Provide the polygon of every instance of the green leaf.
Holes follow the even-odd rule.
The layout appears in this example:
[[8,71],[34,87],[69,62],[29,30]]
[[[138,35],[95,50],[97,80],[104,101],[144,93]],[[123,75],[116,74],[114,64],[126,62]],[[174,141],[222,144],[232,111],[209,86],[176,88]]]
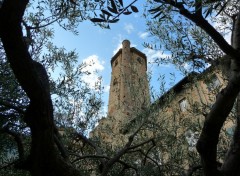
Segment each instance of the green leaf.
[[137,8],[137,7],[132,5],[131,7],[132,11],[136,13],[139,12]]
[[[228,2],[228,1],[225,3],[224,4],[216,15],[217,16],[223,11],[226,6]],[[219,4],[220,4],[220,3],[219,2]]]
[[105,15],[104,14],[100,14],[100,17],[105,20],[106,20]]
[[117,11],[117,8],[115,3],[114,0],[110,0],[111,4],[112,7],[114,11]]
[[122,13],[125,15],[129,15],[133,12],[127,11]]
[[118,11],[115,9],[114,9],[109,6],[107,7],[109,11],[113,13],[118,14]]
[[160,12],[156,14],[153,18],[153,19],[156,18],[162,14],[162,12]]
[[149,10],[148,11],[152,14],[159,12],[160,8],[162,7],[160,6],[157,7]]
[[122,0],[118,0],[121,6],[123,7],[123,1]]
[[107,22],[111,23],[115,23],[119,21],[119,19],[113,19],[115,20],[110,20]]
[[111,13],[105,10],[101,10],[103,14],[105,14],[109,16],[113,16]]
[[160,19],[159,17],[159,21],[163,20],[166,16],[167,15],[163,15]]
[[205,18],[209,16],[212,12],[213,8],[213,6],[211,6],[206,12]]
[[90,20],[95,23],[98,22],[107,22],[103,19],[97,18],[94,18],[90,19]]

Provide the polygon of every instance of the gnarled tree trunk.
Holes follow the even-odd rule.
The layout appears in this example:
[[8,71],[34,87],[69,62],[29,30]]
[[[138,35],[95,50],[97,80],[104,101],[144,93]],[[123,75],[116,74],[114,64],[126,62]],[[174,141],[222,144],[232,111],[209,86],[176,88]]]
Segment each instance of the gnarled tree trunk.
[[[240,127],[240,95],[239,93],[237,98],[236,105],[236,126],[233,137],[228,153],[227,153],[223,164],[221,168],[221,170],[225,175],[230,176],[240,175]],[[238,14],[235,18],[233,29],[232,36],[232,45],[235,49],[240,50],[240,13],[238,13]],[[232,67],[231,72],[232,70],[232,75],[239,74],[240,70],[240,61],[233,60],[232,61]],[[240,56],[239,59],[240,60]]]
[[237,14],[235,24],[233,29],[232,42],[233,40],[232,46],[235,51],[239,53],[237,57],[232,53],[226,53],[232,56],[231,58],[231,64],[229,72],[229,78],[227,86],[218,94],[216,101],[213,107],[207,117],[204,124],[200,138],[198,142],[197,147],[198,151],[201,156],[204,172],[206,176],[216,176],[220,175],[229,176],[233,176],[240,175],[240,141],[239,137],[240,133],[240,124],[239,117],[240,107],[238,104],[237,111],[238,111],[237,124],[232,143],[226,156],[223,164],[220,170],[218,167],[216,161],[217,151],[217,147],[219,135],[221,129],[229,114],[232,109],[236,99],[239,105],[240,98],[239,94],[240,88],[240,13]]
[[53,109],[52,103],[48,87],[44,81],[40,76],[47,77],[46,71],[41,73],[44,75],[39,75],[38,70],[39,68],[44,70],[44,68],[41,64],[37,64],[33,61],[23,40],[23,37],[21,25],[22,19],[28,0],[4,0],[1,8],[0,9],[0,37],[4,47],[10,65],[18,81],[30,99],[30,106],[27,108],[25,120],[31,130],[31,135],[32,139],[30,155],[25,164],[25,168],[28,169],[33,176],[77,176],[81,174],[72,166],[68,163],[64,161],[56,147],[54,141],[54,132]]

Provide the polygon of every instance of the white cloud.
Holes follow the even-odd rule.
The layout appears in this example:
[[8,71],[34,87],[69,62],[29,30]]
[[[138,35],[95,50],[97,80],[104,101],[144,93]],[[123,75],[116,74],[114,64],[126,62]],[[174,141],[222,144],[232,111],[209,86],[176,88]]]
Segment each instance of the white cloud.
[[103,108],[102,117],[106,117],[107,115],[108,110],[108,106],[104,106]]
[[141,39],[144,39],[148,37],[149,33],[147,32],[139,32],[138,34]]
[[95,88],[95,84],[99,81],[99,77],[98,73],[99,71],[103,71],[104,69],[104,61],[100,61],[98,56],[96,55],[92,55],[90,56],[83,60],[83,61],[86,65],[86,67],[84,67],[82,71],[86,71],[90,74],[84,76],[83,79],[85,82],[89,84],[90,88],[94,89]]
[[[115,49],[113,51],[113,55],[115,55],[119,50],[120,49],[122,48],[122,43],[124,39],[122,36],[123,35],[118,35],[118,41],[116,42],[118,42]],[[138,45],[134,44],[132,44],[132,42],[130,47],[135,47]]]
[[120,42],[116,45],[118,46],[113,50],[113,55],[115,55],[119,50],[120,49],[122,48],[122,41],[118,41]]
[[152,63],[152,61],[153,63],[155,59],[160,58],[166,58],[166,59],[171,56],[167,54],[163,54],[162,51],[150,49],[148,48],[144,48],[142,52],[146,54],[148,62]]
[[117,44],[114,50],[113,51],[113,55],[115,55],[118,51],[118,50],[122,48],[122,42],[124,39],[124,37],[120,34],[118,34],[115,39],[117,42]]
[[83,62],[87,65],[84,69],[84,71],[94,72],[95,71],[102,71],[104,68],[103,63],[104,65],[104,61],[100,61],[98,56],[96,55],[92,55],[83,60]]
[[130,23],[125,23],[124,26],[125,31],[126,30],[129,35],[134,29],[133,25]]
[[104,89],[103,91],[108,93],[110,89],[110,85],[106,85],[105,84]]

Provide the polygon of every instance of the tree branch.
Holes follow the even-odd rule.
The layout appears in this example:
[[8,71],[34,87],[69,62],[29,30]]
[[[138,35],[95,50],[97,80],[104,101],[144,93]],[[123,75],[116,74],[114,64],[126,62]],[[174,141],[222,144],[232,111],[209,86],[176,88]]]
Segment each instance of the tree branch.
[[20,84],[23,88],[28,96],[32,100],[38,100],[38,98],[43,96],[46,97],[47,93],[44,88],[44,87],[39,79],[30,55],[26,46],[23,39],[23,35],[21,26],[22,18],[24,12],[27,4],[28,4],[28,0],[23,0],[19,2],[5,0],[0,11],[0,20],[1,26],[5,26],[0,28],[0,35],[6,54],[15,75]]
[[14,137],[15,142],[17,143],[17,147],[19,155],[19,160],[22,161],[23,161],[25,157],[24,146],[22,140],[21,134],[18,133],[9,129],[9,125],[8,125],[4,126],[4,127],[0,129],[0,132],[6,133]]
[[95,149],[95,150],[98,155],[102,155],[103,152],[102,151],[98,146],[93,143],[95,142],[93,142],[81,133],[75,133],[75,135],[81,139],[83,141]]
[[228,151],[225,157],[224,162],[221,168],[221,171],[226,175],[235,175],[235,174],[240,172],[239,164],[240,162],[240,138],[239,140],[240,132],[240,95],[238,95],[236,106],[236,127],[233,136],[233,138]]
[[[158,168],[159,172],[160,175],[161,171],[161,168],[159,164],[158,165],[158,161],[155,160],[148,156],[148,152],[146,153],[141,150],[143,149],[138,149],[140,150],[131,151],[134,152],[139,152],[145,157],[144,160],[144,165],[146,163],[146,159],[148,159],[152,161]],[[148,150],[149,152],[152,148],[151,146],[150,149]]]
[[137,148],[142,146],[150,142],[154,143],[153,144],[154,147],[155,145],[155,143],[154,138],[152,138],[136,145],[132,146],[128,148],[129,150]]
[[[4,0],[1,8],[0,9],[0,22],[1,26],[0,31],[0,37],[3,44],[6,55],[15,76],[30,100],[30,103],[25,114],[25,119],[31,130],[31,135],[32,139],[31,144],[31,148],[29,160],[29,170],[33,176],[51,175],[52,176],[79,176],[81,172],[64,161],[56,149],[54,141],[54,132],[53,109],[49,88],[48,83],[45,78],[48,78],[45,68],[39,63],[33,61],[26,45],[23,39],[22,27],[21,25],[24,12],[29,1],[27,0]],[[39,69],[44,72],[39,73]],[[43,73],[43,75],[39,74]]]
[[17,106],[13,105],[13,104],[3,100],[0,100],[0,105],[7,106],[5,107],[11,108],[15,110],[21,114],[24,114],[25,111],[21,108]]
[[233,43],[232,44],[235,49],[240,50],[240,12],[238,12],[238,13],[234,19],[233,18],[234,22],[233,25],[234,23],[232,34],[232,39]]
[[[74,153],[69,153],[69,154],[77,157],[78,158],[74,160],[73,163],[78,162],[76,161],[88,158],[97,158],[110,160],[111,158],[107,156],[103,155],[84,155],[82,156],[78,154]],[[121,160],[118,160],[117,162],[128,168],[131,168],[137,172],[137,168],[136,168]]]
[[121,14],[123,14],[128,8],[134,4],[137,0],[135,0],[132,2],[127,6],[119,13],[111,20],[115,20],[119,18]]
[[213,107],[210,112],[207,116],[204,123],[204,127],[203,128],[199,139],[197,143],[197,149],[201,157],[203,166],[204,172],[206,176],[214,176],[221,175],[217,168],[216,156],[218,139],[220,131],[228,115],[232,109],[233,106],[237,96],[240,90],[240,81],[239,77],[237,78],[229,81],[228,85],[217,95],[216,101]]
[[55,133],[54,136],[54,140],[58,148],[61,153],[62,156],[67,162],[69,158],[69,155],[67,151],[61,141],[59,137],[59,135],[58,137]]
[[202,29],[213,39],[223,52],[232,57],[233,59],[238,60],[239,60],[239,58],[240,52],[227,43],[227,42],[219,32],[206,20],[203,17],[196,14],[192,14],[184,7],[182,3],[175,3],[175,1],[171,0],[165,0],[165,2],[174,7],[178,9],[180,14],[184,16],[193,22]]
[[[89,139],[85,137],[82,133],[76,133],[74,134],[78,136],[76,137],[78,137],[83,141],[89,145],[94,148],[98,156],[99,155],[103,155],[103,154],[102,150]],[[104,166],[105,162],[105,161],[102,157],[100,160],[102,166]]]
[[103,155],[78,155],[80,154],[70,152],[69,155],[75,156],[78,158],[74,160],[73,163],[78,161],[79,160],[85,159],[88,158],[100,158],[109,159],[107,160],[111,159],[107,156]]
[[202,16],[202,0],[195,0],[195,11],[196,15],[200,16],[201,18]]
[[107,175],[108,171],[112,168],[113,164],[120,159],[120,157],[124,155],[127,151],[131,145],[133,141],[135,135],[136,135],[135,133],[129,137],[128,141],[124,147],[118,152],[117,152],[115,156],[108,161],[107,162],[104,166],[103,171],[101,175],[103,176]]

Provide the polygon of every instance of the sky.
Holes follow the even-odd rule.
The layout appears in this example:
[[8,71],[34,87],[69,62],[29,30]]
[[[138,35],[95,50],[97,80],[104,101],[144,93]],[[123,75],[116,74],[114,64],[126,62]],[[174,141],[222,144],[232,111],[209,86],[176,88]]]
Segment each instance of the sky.
[[[111,66],[110,61],[116,52],[120,49],[122,45],[122,41],[126,39],[130,41],[132,47],[136,48],[145,54],[146,54],[148,62],[148,73],[152,75],[150,86],[154,88],[155,92],[160,92],[159,89],[161,83],[158,79],[160,75],[165,75],[166,79],[166,85],[167,87],[171,86],[178,81],[184,77],[180,72],[176,70],[174,66],[170,65],[162,65],[158,66],[152,63],[153,60],[162,54],[160,51],[156,51],[148,49],[143,46],[143,43],[151,41],[151,37],[147,31],[146,22],[141,13],[136,13],[126,16],[121,16],[119,22],[115,24],[111,24],[110,27],[112,29],[103,29],[98,26],[95,26],[93,22],[87,21],[80,23],[78,30],[79,34],[77,36],[67,31],[58,28],[55,33],[54,43],[60,47],[61,46],[65,47],[68,51],[72,50],[76,50],[78,54],[79,58],[79,62],[93,63],[87,69],[92,73],[83,79],[88,82],[92,87],[99,76],[102,76],[104,89],[103,99],[104,103],[104,111],[108,110],[107,109],[109,89],[110,87],[111,71]],[[139,8],[140,12],[142,5],[135,4]],[[173,80],[169,77],[173,78],[172,73],[176,74]]]

